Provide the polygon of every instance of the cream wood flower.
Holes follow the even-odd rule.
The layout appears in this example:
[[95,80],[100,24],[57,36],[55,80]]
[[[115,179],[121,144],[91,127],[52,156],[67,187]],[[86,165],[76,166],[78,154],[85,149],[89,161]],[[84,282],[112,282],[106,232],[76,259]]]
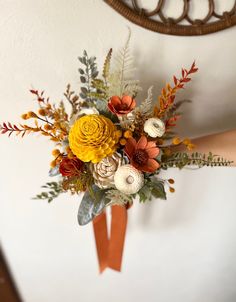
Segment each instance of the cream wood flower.
[[163,121],[157,118],[149,118],[144,124],[144,130],[149,136],[154,138],[163,136],[163,135],[165,132],[165,125]]
[[134,194],[136,193],[143,187],[144,183],[144,178],[143,173],[138,170],[131,165],[129,163],[118,168],[115,174],[114,178],[114,182],[117,189],[122,192],[126,194]]
[[123,164],[124,164],[124,160],[120,154],[116,152],[111,156],[107,157],[103,159],[98,163],[96,164],[91,164],[90,166],[95,182],[95,183],[99,188],[104,189],[109,188],[114,186],[114,175],[118,168]]
[[97,114],[99,115],[99,111],[94,107],[90,108],[83,108],[83,109],[79,111],[78,116],[86,115]]

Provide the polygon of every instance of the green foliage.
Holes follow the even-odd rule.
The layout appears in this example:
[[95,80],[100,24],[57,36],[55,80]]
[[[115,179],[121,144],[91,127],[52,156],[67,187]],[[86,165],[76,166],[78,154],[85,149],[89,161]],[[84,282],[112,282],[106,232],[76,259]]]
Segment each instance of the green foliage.
[[164,170],[170,167],[176,167],[181,169],[186,166],[189,165],[198,166],[199,168],[205,166],[209,166],[213,167],[218,166],[229,166],[232,162],[216,155],[213,155],[210,151],[208,155],[196,152],[191,154],[177,152],[168,157],[163,156],[162,159],[161,166]]
[[166,200],[166,194],[163,182],[159,181],[155,182],[152,181],[149,186],[150,186],[151,192],[154,197],[157,198],[161,199]]
[[93,218],[101,213],[106,206],[106,201],[104,197],[105,191],[100,189],[96,186],[92,186],[89,191],[85,192],[80,205],[78,213],[78,221],[80,225],[84,225],[90,222]]
[[114,123],[116,124],[119,123],[119,120],[117,116],[113,114],[109,111],[107,106],[107,102],[102,101],[104,100],[97,99],[96,104],[96,108],[99,112],[99,113],[108,118]]
[[80,80],[82,84],[84,84],[85,85],[81,87],[81,91],[80,96],[81,98],[93,104],[94,100],[89,94],[95,91],[92,87],[91,83],[95,80],[98,75],[97,65],[95,61],[96,61],[96,57],[89,57],[86,51],[84,50],[83,56],[78,58],[81,64],[84,65],[84,68],[79,68],[78,70],[80,74]]
[[[135,97],[140,89],[142,88],[137,84],[140,83],[132,78],[134,70],[133,65],[133,59],[130,53],[129,44],[131,33],[129,30],[129,35],[124,47],[118,52],[114,59],[114,63],[111,68],[112,49],[110,49],[105,59],[102,74],[102,78],[97,78],[98,74],[97,66],[95,62],[96,58],[92,57],[89,58],[87,53],[85,50],[82,57],[79,57],[79,60],[84,67],[85,68],[79,68],[80,78],[81,83],[84,84],[81,89],[80,97],[88,102],[89,106],[97,106],[98,101],[104,101],[106,107],[102,109],[102,113],[107,112],[107,102],[109,98],[114,95],[118,95],[121,96],[125,94]],[[144,110],[146,110],[147,106],[150,107],[149,104],[143,104]]]
[[102,72],[103,79],[98,79],[96,74],[95,73],[96,77],[90,77],[91,79],[91,87],[89,92],[87,88],[87,87],[81,89],[82,91],[82,96],[81,94],[82,99],[85,95],[88,97],[92,98],[94,101],[101,100],[106,102],[108,98],[108,87],[109,85],[108,80],[110,72],[110,65],[112,53],[112,49],[110,49],[106,57],[103,68],[103,74]]
[[47,185],[42,186],[42,188],[48,189],[48,192],[43,192],[35,196],[33,199],[48,200],[49,203],[60,195],[63,191],[63,189],[61,185],[61,182],[49,182],[45,184]]
[[94,91],[88,94],[90,96],[96,99],[103,100],[103,101],[107,101],[108,95],[108,87],[106,83],[101,79],[94,79],[91,84]]
[[103,67],[103,71],[102,75],[105,81],[106,83],[108,78],[109,77],[110,71],[110,66],[112,54],[112,49],[110,49],[106,57]]
[[66,191],[70,190],[72,194],[82,192],[87,190],[93,183],[93,178],[92,174],[88,171],[83,171],[79,176],[75,176],[63,178],[62,185],[63,189]]
[[106,192],[106,198],[108,201],[108,205],[123,205],[134,202],[133,201],[133,199],[132,195],[129,195],[125,194],[118,190],[115,189],[111,189]]
[[140,202],[143,203],[147,201],[148,200],[150,201],[152,196],[151,191],[148,185],[146,183],[139,191],[138,193]]
[[141,202],[146,202],[147,200],[151,200],[152,198],[153,197],[161,199],[166,200],[166,194],[163,181],[153,177],[147,179],[145,184],[138,193],[140,201]]

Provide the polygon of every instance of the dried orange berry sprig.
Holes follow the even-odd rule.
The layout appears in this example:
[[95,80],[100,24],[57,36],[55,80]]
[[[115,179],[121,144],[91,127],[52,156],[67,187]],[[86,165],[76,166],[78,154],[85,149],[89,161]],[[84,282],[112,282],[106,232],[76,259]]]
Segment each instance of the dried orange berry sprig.
[[[47,124],[44,127],[45,130],[50,131],[55,135],[58,134],[57,132],[58,130],[59,134],[64,134],[66,137],[68,134],[67,127],[65,123],[61,122],[53,122],[55,123],[50,122],[46,117],[45,119],[39,116],[34,112],[33,111],[29,111],[29,112],[22,115],[22,119],[27,120],[32,118],[37,119]],[[39,109],[39,114],[45,116],[45,110],[43,109]]]
[[169,192],[174,193],[175,192],[175,188],[172,186],[170,185],[173,185],[175,183],[174,179],[168,179],[166,182],[169,187]]
[[194,62],[189,70],[185,69],[182,68],[181,78],[178,79],[176,76],[173,76],[174,86],[172,87],[168,82],[166,85],[162,90],[161,94],[158,99],[159,101],[159,105],[154,106],[154,116],[159,117],[159,118],[164,117],[165,113],[171,108],[174,102],[177,91],[184,88],[184,87],[187,82],[191,81],[190,75],[197,72],[198,70],[195,65],[195,62]]
[[121,133],[120,137],[121,135],[121,137],[119,142],[121,146],[125,146],[125,145],[127,141],[127,139],[131,138],[133,136],[133,132],[130,130],[125,130],[127,131],[123,132],[123,135],[121,131]]
[[58,149],[54,149],[52,152],[52,154],[54,158],[51,162],[50,164],[51,168],[53,168],[60,163],[64,155],[64,153],[60,153],[62,152]]
[[191,141],[189,138],[186,138],[182,140],[178,137],[174,137],[172,141],[172,144],[175,146],[181,145],[185,145],[188,150],[191,151],[195,148],[195,146]]
[[49,97],[46,98],[44,95],[44,91],[39,92],[38,90],[30,90],[31,94],[34,94],[32,95],[36,96],[38,104],[40,108],[39,111],[40,111],[39,114],[43,113],[42,115],[46,117],[46,116],[50,117],[48,116],[52,117],[53,111],[53,107],[50,103],[49,101]]
[[37,90],[30,90],[31,93],[37,97],[37,100],[40,108],[38,112],[40,116],[45,116],[45,119],[49,118],[55,121],[56,122],[68,122],[69,120],[68,115],[65,111],[64,105],[63,102],[60,102],[60,104],[58,108],[57,109],[55,105],[50,104],[49,99],[49,98],[44,97],[44,91],[40,92]]
[[[68,125],[68,116],[65,111],[64,104],[61,102],[58,108],[57,108],[49,103],[49,98],[44,98],[44,92],[39,93],[37,90],[29,90],[34,95],[36,95],[39,106],[38,114],[32,111],[22,114],[21,118],[24,120],[33,119],[35,120],[35,127],[29,125],[21,124],[17,126],[10,123],[3,123],[0,127],[1,134],[8,133],[8,136],[10,136],[14,133],[23,137],[27,134],[34,132],[40,132],[44,136],[49,136],[51,141],[59,142],[64,140],[68,135],[69,126]],[[38,120],[42,121],[46,125],[39,125],[37,121]]]
[[[43,118],[38,115],[34,112],[32,111],[28,111],[30,112],[21,115],[21,117],[23,120],[27,120],[33,118],[37,119],[49,124],[49,125],[53,126],[53,123],[52,123],[46,119]],[[46,116],[46,112],[45,109],[39,109],[39,114],[43,116]]]

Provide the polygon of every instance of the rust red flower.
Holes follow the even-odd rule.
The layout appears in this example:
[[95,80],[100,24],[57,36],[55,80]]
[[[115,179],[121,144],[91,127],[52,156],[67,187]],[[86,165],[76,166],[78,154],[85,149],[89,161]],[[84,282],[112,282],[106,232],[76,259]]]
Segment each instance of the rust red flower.
[[136,101],[130,96],[126,95],[121,98],[118,96],[112,96],[109,101],[108,103],[108,107],[111,112],[117,115],[125,115],[132,111],[135,107],[136,105]]
[[159,149],[153,141],[148,142],[146,137],[142,136],[137,143],[133,137],[132,139],[132,137],[128,139],[126,144],[125,147],[125,152],[129,158],[130,162],[135,168],[144,172],[153,172],[158,169],[160,165],[154,158],[158,155],[160,151]]
[[79,175],[83,169],[83,162],[77,158],[76,157],[72,158],[64,157],[61,162],[59,168],[59,170],[62,175],[63,176],[65,176],[69,177]]

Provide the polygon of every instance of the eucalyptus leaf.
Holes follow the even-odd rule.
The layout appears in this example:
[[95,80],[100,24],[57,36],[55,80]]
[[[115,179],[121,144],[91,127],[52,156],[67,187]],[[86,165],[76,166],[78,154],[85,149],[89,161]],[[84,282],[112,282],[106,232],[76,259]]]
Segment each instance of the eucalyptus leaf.
[[91,221],[94,217],[93,211],[94,203],[94,198],[93,200],[88,192],[86,192],[83,197],[79,208],[78,215],[78,221],[79,225],[85,225]]
[[98,71],[94,71],[93,73],[92,71],[92,78],[96,78],[98,76],[99,72]]
[[59,165],[58,165],[55,167],[50,169],[49,172],[49,176],[52,177],[56,176],[60,174],[59,167]]
[[161,148],[160,151],[157,157],[156,156],[157,161],[161,162],[161,159],[163,155],[163,152]]
[[86,78],[84,76],[80,76],[80,80],[82,83],[86,83]]
[[96,202],[94,206],[93,211],[94,216],[96,216],[100,214],[105,208],[108,203],[108,201],[104,198],[102,198],[100,202]]
[[82,57],[78,57],[78,59],[83,65],[84,63],[83,58]]
[[97,57],[91,57],[90,59],[89,57],[88,63],[91,65],[95,62],[96,58]]
[[86,87],[81,87],[81,92],[85,95],[86,95],[88,91]]
[[87,96],[85,94],[81,93],[79,94],[82,99],[86,99]]
[[78,70],[81,75],[83,75],[84,74],[84,70],[80,68]]
[[106,206],[107,202],[106,202],[104,197],[105,191],[98,189],[94,186],[93,188],[93,192],[94,196],[90,196],[92,195],[87,191],[84,195],[80,204],[78,214],[78,221],[79,225],[85,225],[92,221],[94,217],[100,214]]
[[96,106],[97,110],[100,111],[107,111],[108,113],[108,109],[107,102],[106,102],[103,100],[97,99]]

